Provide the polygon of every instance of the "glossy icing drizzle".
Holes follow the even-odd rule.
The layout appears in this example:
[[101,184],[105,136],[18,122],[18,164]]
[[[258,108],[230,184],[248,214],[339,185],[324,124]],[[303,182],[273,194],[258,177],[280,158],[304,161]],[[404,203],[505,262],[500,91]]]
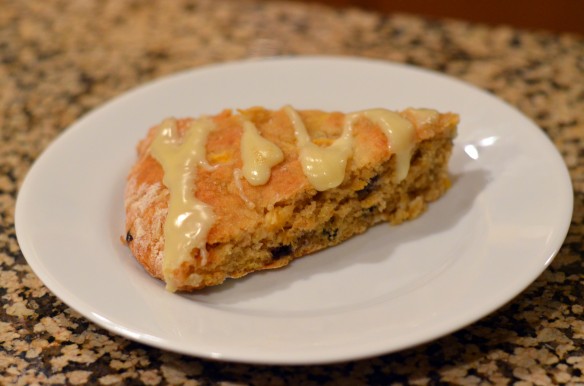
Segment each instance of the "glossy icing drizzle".
[[342,135],[333,142],[330,146],[324,147],[319,146],[312,142],[304,124],[298,113],[291,106],[286,106],[284,109],[291,121],[294,128],[294,132],[299,150],[299,156],[303,172],[310,182],[317,190],[322,191],[339,186],[344,181],[347,160],[351,153],[353,141],[352,130],[353,117],[348,114],[344,125]]
[[384,109],[369,109],[355,114],[361,114],[379,126],[387,137],[390,151],[393,152],[396,158],[396,171],[394,175],[394,182],[401,182],[408,174],[414,143],[415,129],[412,123],[395,112]]
[[276,145],[260,135],[255,125],[248,120],[243,120],[243,133],[240,146],[243,164],[242,170],[242,174],[251,185],[258,186],[267,183],[270,177],[272,167],[283,161],[284,155],[280,148]]
[[[175,291],[177,286],[174,282],[173,273],[180,268],[183,263],[192,263],[192,250],[198,249],[201,257],[200,265],[205,265],[207,259],[206,242],[208,233],[215,220],[215,216],[211,207],[195,197],[197,170],[197,166],[211,168],[206,159],[206,151],[205,147],[208,134],[215,127],[213,122],[206,117],[193,122],[187,130],[182,141],[179,137],[175,119],[167,119],[159,127],[158,132],[151,146],[151,154],[162,166],[164,173],[163,182],[169,191],[168,213],[164,228],[165,241],[164,246],[163,273],[168,291]],[[197,274],[192,274],[186,281],[194,286],[199,284],[200,278]]]

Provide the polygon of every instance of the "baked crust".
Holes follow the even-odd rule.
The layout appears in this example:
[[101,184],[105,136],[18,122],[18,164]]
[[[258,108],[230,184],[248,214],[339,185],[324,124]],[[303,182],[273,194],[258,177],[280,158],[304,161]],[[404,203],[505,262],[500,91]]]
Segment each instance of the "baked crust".
[[[358,118],[353,129],[353,152],[348,162],[343,183],[336,188],[318,192],[304,175],[299,159],[293,125],[284,110],[270,111],[257,106],[237,113],[227,110],[211,118],[217,127],[209,133],[206,149],[208,162],[216,167],[212,170],[198,169],[194,195],[213,208],[216,219],[207,236],[207,259],[203,265],[199,249],[192,250],[192,261],[173,272],[173,279],[179,291],[189,291],[221,283],[227,278],[237,278],[255,271],[282,267],[294,259],[338,243],[364,231],[374,224],[385,221],[395,224],[417,217],[424,211],[428,203],[440,197],[450,185],[447,166],[459,117],[453,113],[440,114],[430,122],[422,122],[412,109],[399,113],[412,123],[416,133],[412,159],[407,177],[397,184],[393,178],[395,163],[386,136],[375,123],[365,118]],[[169,193],[163,182],[163,168],[150,154],[150,147],[157,131],[155,125],[137,147],[138,159],[128,175],[125,197],[127,244],[136,258],[152,276],[163,280],[164,228],[168,207]],[[243,130],[240,114],[253,122],[262,136],[277,145],[284,154],[284,160],[272,168],[271,177],[265,185],[252,186],[244,179],[234,178],[234,170],[242,168],[240,142]],[[299,113],[314,143],[325,146],[341,135],[345,115],[341,113],[306,110]],[[184,133],[193,119],[177,119],[177,128],[180,135]],[[200,279],[193,283],[193,273]]]

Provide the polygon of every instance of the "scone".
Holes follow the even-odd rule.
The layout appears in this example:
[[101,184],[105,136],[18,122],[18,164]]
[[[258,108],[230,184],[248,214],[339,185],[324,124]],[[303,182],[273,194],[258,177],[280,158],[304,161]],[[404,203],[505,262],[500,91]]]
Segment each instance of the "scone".
[[294,259],[339,243],[381,222],[396,224],[419,216],[430,202],[439,198],[449,187],[448,163],[458,122],[458,115],[427,109],[407,109],[399,113],[379,108],[347,114],[312,110],[298,111],[289,106],[274,111],[258,107],[236,111],[226,110],[212,117],[169,119],[152,128],[138,146],[138,160],[129,173],[125,194],[126,230],[125,241],[136,258],[152,276],[164,281],[169,291],[190,291],[222,283],[228,278],[239,278],[252,272],[285,266]]

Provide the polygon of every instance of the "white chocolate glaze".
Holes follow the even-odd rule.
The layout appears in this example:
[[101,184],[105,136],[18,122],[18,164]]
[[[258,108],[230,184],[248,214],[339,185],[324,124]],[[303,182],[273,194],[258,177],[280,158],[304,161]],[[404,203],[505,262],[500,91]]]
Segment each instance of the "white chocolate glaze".
[[294,128],[294,132],[299,150],[299,157],[303,172],[309,181],[316,190],[322,191],[339,186],[344,180],[346,167],[348,158],[351,154],[353,141],[352,130],[352,125],[353,119],[347,119],[344,125],[342,135],[333,142],[330,146],[324,147],[319,146],[313,143],[299,114],[291,106],[286,106],[284,109],[291,121]]
[[370,109],[353,114],[361,114],[379,126],[386,136],[388,140],[388,145],[391,151],[394,155],[396,159],[396,169],[394,179],[397,182],[402,181],[408,174],[415,136],[415,129],[412,123],[395,112],[384,109]]
[[243,177],[242,169],[236,168],[233,171],[233,173],[234,183],[238,191],[238,193],[241,199],[245,202],[246,206],[250,209],[254,209],[255,208],[255,204],[248,198],[243,189],[242,182],[241,184],[241,180]]
[[434,124],[438,120],[439,116],[439,112],[433,109],[421,108],[417,109],[409,108],[404,112],[413,118],[417,126],[422,126]]
[[258,186],[267,183],[270,177],[272,167],[283,161],[284,155],[281,149],[276,145],[260,135],[255,125],[247,120],[243,120],[243,133],[240,146],[243,164],[241,172],[244,178],[253,186]]
[[[173,273],[181,267],[184,263],[191,264],[193,258],[192,251],[198,248],[201,259],[200,264],[205,266],[207,258],[206,245],[207,235],[215,220],[215,216],[211,207],[195,197],[197,166],[210,167],[206,160],[206,151],[205,147],[209,132],[214,129],[214,124],[209,118],[202,118],[191,123],[181,141],[178,134],[176,120],[167,118],[160,126],[151,147],[151,154],[161,165],[164,173],[163,182],[169,191],[168,212],[164,227],[164,235],[165,239],[164,248],[163,273],[168,291],[175,291],[177,287],[174,282]],[[187,284],[198,285],[200,281],[200,275],[193,274],[187,280]]]

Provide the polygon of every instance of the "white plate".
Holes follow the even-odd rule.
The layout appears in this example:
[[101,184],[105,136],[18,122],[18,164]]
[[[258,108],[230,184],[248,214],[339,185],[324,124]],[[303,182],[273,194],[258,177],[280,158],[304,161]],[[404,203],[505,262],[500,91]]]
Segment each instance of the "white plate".
[[[311,57],[239,62],[192,70],[147,84],[111,101],[74,124],[44,152],[29,173],[17,198],[16,229],[22,252],[37,275],[63,301],[95,323],[115,333],[143,343],[181,353],[216,359],[272,364],[309,364],[361,358],[391,352],[434,339],[463,327],[493,311],[521,292],[549,265],[567,233],[572,211],[572,186],[562,158],[541,130],[516,110],[487,93],[449,77],[416,68],[384,62],[346,58]],[[299,108],[352,111],[373,107],[399,109],[411,106],[458,112],[462,120],[451,163],[454,182],[452,189],[417,220],[395,227],[382,225],[335,248],[298,260],[285,269],[257,274],[191,295],[172,294],[143,271],[120,241],[124,231],[123,189],[127,172],[135,159],[135,145],[149,127],[168,116],[189,116],[215,113],[223,109],[261,105],[276,108],[286,103]]]

